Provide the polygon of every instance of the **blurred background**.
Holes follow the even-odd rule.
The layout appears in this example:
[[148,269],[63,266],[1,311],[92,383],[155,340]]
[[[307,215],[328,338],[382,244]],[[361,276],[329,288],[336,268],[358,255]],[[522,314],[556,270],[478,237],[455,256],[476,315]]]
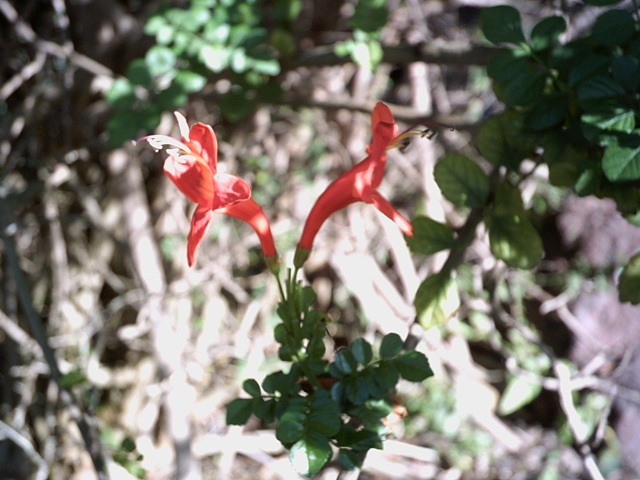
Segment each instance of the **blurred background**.
[[[297,477],[271,426],[252,421],[244,428],[225,425],[225,405],[240,394],[243,379],[260,378],[281,367],[273,337],[278,290],[263,262],[257,237],[249,227],[227,216],[214,216],[193,268],[186,265],[186,239],[192,207],[162,173],[163,154],[130,141],[151,132],[179,136],[172,110],[213,126],[219,142],[220,170],[245,178],[268,215],[284,265],[288,266],[310,207],[329,182],[364,157],[371,133],[369,114],[379,99],[391,106],[401,129],[425,123],[437,134],[433,139],[415,138],[404,151],[391,150],[381,191],[409,219],[421,214],[458,227],[463,218],[441,195],[432,175],[435,162],[447,151],[477,157],[472,138],[484,118],[500,109],[484,67],[495,49],[480,34],[480,8],[499,4],[492,0],[198,0],[169,2],[130,0],[0,0],[0,479],[293,479]],[[331,317],[328,333],[343,344],[361,336],[374,343],[385,333],[414,334],[418,349],[427,355],[436,375],[421,384],[400,384],[398,394],[408,414],[392,426],[384,451],[371,450],[361,472],[344,472],[331,463],[317,479],[528,479],[637,478],[640,474],[640,309],[618,302],[614,284],[616,270],[640,247],[640,229],[627,224],[610,201],[576,197],[550,185],[541,171],[522,184],[526,206],[534,211],[547,255],[535,270],[513,270],[492,257],[484,231],[479,230],[457,275],[461,304],[445,324],[425,331],[414,325],[413,295],[423,279],[440,268],[447,256],[413,257],[396,227],[366,204],[355,204],[325,223],[303,275],[318,293],[317,305]],[[601,9],[570,0],[508,1],[521,12],[525,28],[552,14],[564,15],[572,39],[589,29]]]

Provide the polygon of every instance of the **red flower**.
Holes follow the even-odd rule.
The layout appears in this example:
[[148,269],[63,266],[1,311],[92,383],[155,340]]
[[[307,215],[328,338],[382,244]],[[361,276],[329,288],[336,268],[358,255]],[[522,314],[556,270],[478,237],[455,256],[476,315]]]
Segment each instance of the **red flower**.
[[165,160],[164,172],[187,198],[197,206],[191,221],[191,228],[188,236],[187,257],[189,266],[193,266],[196,251],[205,233],[213,212],[221,213],[236,217],[248,223],[257,233],[268,265],[273,272],[278,263],[277,254],[268,219],[259,205],[251,197],[251,189],[245,181],[235,176],[217,173],[217,141],[212,127],[198,122],[189,129],[185,118],[180,113],[174,112],[179,124],[182,141],[163,135],[152,135],[141,139],[147,141],[158,151],[166,146],[169,157]]
[[325,221],[329,216],[353,203],[361,201],[372,204],[385,215],[395,222],[406,235],[412,236],[412,225],[377,190],[383,178],[386,162],[386,151],[390,148],[400,146],[407,136],[422,132],[412,130],[398,136],[398,129],[391,111],[385,104],[378,102],[375,107],[371,116],[372,136],[372,142],[367,148],[367,157],[331,183],[317,200],[312,209],[305,224],[302,235],[295,254],[294,263],[297,268],[301,267],[308,257],[316,235]]

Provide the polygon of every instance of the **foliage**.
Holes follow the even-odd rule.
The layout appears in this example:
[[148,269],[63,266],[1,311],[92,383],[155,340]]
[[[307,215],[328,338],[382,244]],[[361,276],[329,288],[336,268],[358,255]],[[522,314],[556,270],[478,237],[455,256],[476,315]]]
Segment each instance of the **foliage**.
[[275,339],[280,344],[279,359],[292,364],[288,371],[277,371],[267,376],[260,386],[256,380],[248,379],[243,384],[243,389],[250,397],[233,400],[227,408],[227,424],[244,425],[252,414],[266,423],[277,422],[276,437],[290,453],[291,462],[299,473],[309,476],[318,472],[332,457],[332,446],[337,448],[339,462],[346,469],[359,468],[369,448],[381,448],[386,434],[384,419],[392,413],[393,405],[391,395],[401,378],[411,382],[421,382],[433,374],[426,357],[415,350],[404,351],[403,342],[397,334],[391,333],[383,337],[377,356],[368,341],[358,338],[347,348],[338,349],[331,363],[324,358],[325,346],[324,342],[327,318],[323,313],[313,308],[315,294],[310,286],[303,286],[290,271],[277,312],[282,321],[274,328]]
[[[115,147],[146,132],[151,132],[158,126],[162,112],[175,110],[185,105],[190,95],[202,92],[211,80],[226,79],[230,87],[216,100],[222,114],[228,121],[238,121],[253,111],[259,102],[275,102],[282,96],[282,88],[279,80],[283,61],[296,55],[298,42],[295,36],[295,24],[302,7],[302,0],[278,0],[271,2],[256,0],[241,2],[230,0],[193,0],[184,8],[164,7],[150,17],[145,28],[145,33],[155,38],[155,44],[149,49],[144,58],[135,60],[130,64],[122,77],[115,80],[106,97],[113,110],[108,126],[111,145]],[[379,39],[381,30],[388,20],[388,8],[384,0],[360,0],[351,19],[352,37],[336,44],[334,48],[338,55],[349,56],[358,64],[373,70],[382,60],[382,50]]]
[[[123,78],[117,79],[106,97],[115,111],[109,123],[111,143],[115,146],[144,132],[152,131],[159,123],[161,112],[178,109],[187,103],[189,94],[201,91],[214,75],[227,77],[231,86],[218,102],[224,116],[233,121],[244,117],[255,108],[256,98],[264,101],[275,100],[280,94],[279,84],[273,81],[281,72],[280,58],[295,52],[295,41],[289,32],[301,9],[301,0],[278,0],[267,7],[259,0],[240,2],[225,0],[194,0],[185,8],[163,8],[150,17],[144,32],[154,36],[156,42],[142,59],[132,61]],[[266,27],[268,18],[270,27]]]
[[[566,29],[565,20],[557,15],[543,19],[525,36],[518,9],[503,5],[482,9],[483,33],[488,41],[505,47],[493,57],[487,68],[496,96],[506,104],[504,110],[488,118],[477,135],[476,146],[492,172],[488,175],[471,159],[459,154],[446,155],[436,166],[435,178],[445,198],[454,205],[469,211],[466,224],[457,233],[427,218],[417,220],[415,237],[407,242],[415,252],[429,255],[444,249],[451,249],[449,260],[438,274],[426,279],[418,291],[415,302],[420,320],[426,328],[447,319],[442,313],[445,279],[451,278],[478,226],[484,222],[493,255],[513,268],[533,269],[543,256],[541,238],[522,199],[521,183],[542,165],[548,168],[550,182],[557,187],[569,187],[582,196],[591,195],[614,199],[620,212],[633,222],[637,222],[640,203],[640,130],[637,125],[640,114],[639,100],[640,77],[640,35],[636,19],[627,11],[613,9],[604,12],[597,19],[589,36],[563,44],[559,42]],[[624,269],[620,278],[620,299],[639,304],[637,255]],[[595,5],[618,3],[591,1]]]

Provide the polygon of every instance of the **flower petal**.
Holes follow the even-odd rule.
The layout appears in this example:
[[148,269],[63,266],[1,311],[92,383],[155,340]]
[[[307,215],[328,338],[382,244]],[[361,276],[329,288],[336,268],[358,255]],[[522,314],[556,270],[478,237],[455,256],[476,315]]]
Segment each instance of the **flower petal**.
[[212,205],[214,196],[214,182],[213,175],[208,165],[201,158],[186,156],[170,156],[165,160],[164,169],[165,174],[171,179],[178,188],[190,201],[204,207],[209,207]]
[[315,237],[323,224],[332,214],[361,199],[355,195],[357,191],[354,185],[357,178],[360,178],[361,162],[345,173],[332,182],[325,190],[316,201],[309,214],[305,223],[300,241],[298,246],[307,250],[311,250]]
[[216,137],[212,127],[200,122],[192,126],[189,133],[188,141],[185,142],[191,149],[195,153],[199,154],[208,164],[214,175],[217,173],[217,158],[218,150]]
[[268,258],[276,257],[277,253],[271,230],[269,221],[261,207],[253,198],[252,198],[232,204],[215,210],[215,212],[230,215],[246,222],[254,229],[258,236],[260,241],[264,256]]
[[214,177],[215,191],[213,202],[211,208],[214,210],[228,206],[238,202],[246,200],[251,197],[251,189],[247,182],[240,178],[229,174],[219,174]]
[[188,237],[187,252],[187,256],[188,264],[190,267],[194,264],[196,251],[203,238],[212,215],[211,210],[202,207],[198,207],[192,216],[191,227]]
[[376,191],[372,195],[372,204],[382,213],[396,223],[396,224],[407,236],[413,236],[413,228],[410,222],[403,216],[391,205],[389,201]]

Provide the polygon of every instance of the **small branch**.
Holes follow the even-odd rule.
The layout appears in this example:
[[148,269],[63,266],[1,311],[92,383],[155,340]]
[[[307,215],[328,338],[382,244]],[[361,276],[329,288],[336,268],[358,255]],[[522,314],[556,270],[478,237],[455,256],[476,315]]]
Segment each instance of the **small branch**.
[[14,7],[6,0],[0,0],[0,11],[14,28],[19,37],[24,41],[35,45],[38,50],[45,53],[59,58],[68,59],[73,65],[83,69],[95,75],[107,76],[112,78],[116,75],[112,70],[87,56],[80,53],[74,50],[70,51],[68,48],[53,42],[41,39],[37,34],[18,14]]
[[61,401],[67,411],[78,427],[99,479],[104,480],[108,479],[106,464],[102,448],[95,427],[79,407],[79,402],[73,395],[71,391],[60,386],[62,375],[54,352],[48,342],[46,331],[42,320],[34,308],[29,284],[19,262],[19,255],[11,232],[15,230],[15,223],[12,217],[6,198],[0,198],[0,237],[3,241],[5,256],[16,285],[18,298],[32,335],[41,348],[52,378],[57,385]]
[[46,480],[49,474],[49,470],[47,464],[41,456],[37,452],[31,443],[24,436],[7,424],[0,420],[0,440],[5,439],[9,439],[24,452],[24,453],[38,470],[33,475],[29,477],[35,480]]
[[[493,54],[500,50],[494,47],[474,45],[464,42],[433,41],[428,43],[414,45],[382,46],[383,55],[382,59],[383,63],[404,65],[416,62],[421,62],[432,64],[457,66],[480,65],[486,65]],[[283,62],[284,69],[294,69],[300,67],[318,67],[342,65],[354,61],[348,56],[340,56],[336,54],[333,46],[323,46],[303,53],[290,62]]]

